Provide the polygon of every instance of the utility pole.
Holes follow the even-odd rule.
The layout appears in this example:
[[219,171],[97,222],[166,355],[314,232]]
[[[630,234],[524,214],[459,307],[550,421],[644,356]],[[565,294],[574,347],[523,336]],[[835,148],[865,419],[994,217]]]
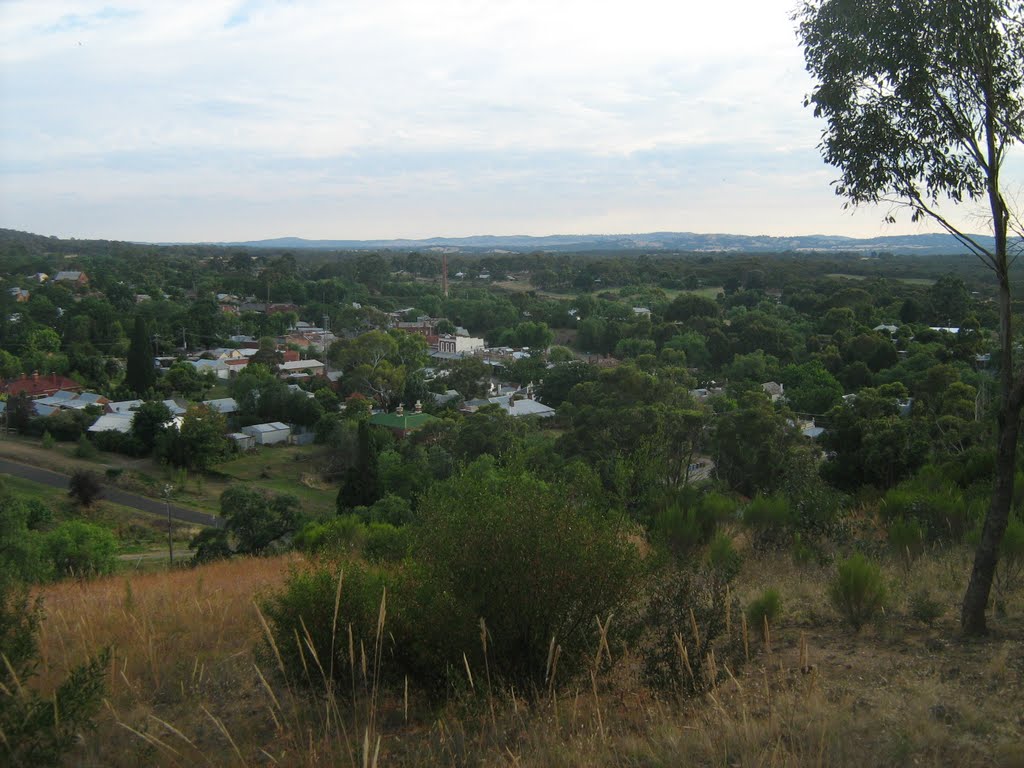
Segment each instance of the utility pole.
[[163,494],[165,502],[165,508],[167,519],[167,533],[169,553],[169,565],[173,567],[173,549],[172,526],[169,504],[170,495],[174,488],[173,484],[165,484],[163,488]]

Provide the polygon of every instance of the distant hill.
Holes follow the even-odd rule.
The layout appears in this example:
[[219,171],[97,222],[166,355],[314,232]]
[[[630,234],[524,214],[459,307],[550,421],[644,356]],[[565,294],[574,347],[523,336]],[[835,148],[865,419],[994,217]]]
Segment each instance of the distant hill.
[[[666,232],[615,235],[481,236],[449,238],[374,240],[311,240],[295,237],[240,242],[208,243],[214,245],[255,248],[326,249],[358,249],[431,250],[456,252],[535,251],[670,251],[734,253],[774,253],[791,251],[889,253],[932,255],[961,253],[966,250],[954,237],[944,234],[929,234],[879,237],[864,239],[823,235],[782,237]],[[993,246],[993,237],[976,235],[977,239],[989,247]]]
[[[654,232],[638,234],[601,235],[500,236],[490,235],[448,238],[372,240],[314,240],[292,237],[250,241],[187,243],[134,243],[141,245],[223,247],[283,250],[368,250],[425,251],[478,254],[540,251],[555,252],[642,252],[770,253],[805,252],[919,255],[924,256],[967,254],[966,249],[949,234],[928,234],[879,237],[863,239],[824,235],[782,237],[676,232]],[[0,242],[20,244],[37,251],[100,248],[108,250],[119,245],[118,241],[61,239],[0,228]],[[993,237],[974,234],[977,240],[989,247],[993,247]]]

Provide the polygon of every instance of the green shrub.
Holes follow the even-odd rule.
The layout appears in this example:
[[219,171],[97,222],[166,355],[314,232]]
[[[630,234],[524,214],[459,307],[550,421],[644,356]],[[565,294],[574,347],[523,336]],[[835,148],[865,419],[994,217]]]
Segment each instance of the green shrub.
[[802,567],[809,565],[818,559],[818,552],[810,545],[804,541],[800,533],[795,533],[791,547],[791,556],[795,565]]
[[[322,563],[309,567],[292,569],[281,590],[262,600],[260,606],[270,628],[273,644],[290,678],[322,689],[324,678],[330,678],[339,684],[335,691],[342,696],[347,695],[358,680],[362,686],[362,652],[367,653],[367,664],[374,664],[373,651],[379,639],[390,656],[392,644],[390,633],[377,631],[385,578],[380,571],[352,562],[339,564]],[[277,661],[268,640],[265,662],[268,666]],[[381,664],[382,670],[390,675],[398,672],[392,664]],[[351,630],[354,657],[350,656],[349,634]]]
[[96,447],[84,433],[78,439],[74,453],[75,457],[82,459],[94,459],[98,454],[98,450]]
[[310,522],[295,536],[294,543],[297,549],[313,553],[323,552],[338,555],[363,551],[366,538],[366,527],[354,513],[337,517],[322,523]]
[[0,675],[0,764],[12,766],[53,766],[66,764],[62,757],[74,746],[82,731],[93,728],[92,720],[104,697],[106,667],[109,663],[109,651],[103,651],[83,665],[73,669],[67,678],[59,682],[51,698],[44,699],[30,681],[39,668],[37,633],[41,616],[41,601],[29,599],[28,591],[9,581],[5,573],[0,574]]
[[[643,680],[652,688],[685,696],[699,695],[725,676],[724,665],[735,671],[742,665],[744,658],[738,599],[730,598],[725,580],[712,570],[671,568],[653,573],[645,591],[650,597],[637,619],[640,630],[636,645],[641,657]],[[715,651],[716,668],[712,669],[709,663],[709,653]]]
[[861,554],[857,553],[840,563],[835,576],[829,585],[828,594],[833,606],[843,619],[857,631],[885,606],[887,598],[887,590],[879,567],[869,561]]
[[944,612],[942,605],[937,600],[933,599],[927,588],[922,588],[911,594],[908,600],[908,607],[911,617],[924,624],[931,626]]
[[918,522],[900,517],[895,519],[889,524],[888,539],[890,548],[896,556],[902,559],[908,564],[921,555],[924,549],[925,531]]
[[[561,649],[557,679],[564,680],[594,656],[597,633],[595,616],[606,617],[632,596],[639,573],[639,556],[627,537],[630,527],[623,515],[605,510],[603,497],[591,496],[581,489],[545,483],[525,472],[498,468],[490,457],[478,460],[450,480],[434,484],[421,501],[415,526],[413,553],[438,591],[447,591],[472,625],[452,628],[456,637],[473,630],[481,617],[487,625],[490,672],[521,689],[545,686],[552,637]],[[451,662],[460,661],[465,652],[474,668],[483,669],[480,648],[448,647]]]
[[732,581],[738,574],[742,565],[742,557],[736,550],[730,537],[723,533],[718,533],[708,547],[707,559],[709,566],[714,570],[727,582]]
[[90,506],[104,494],[98,475],[90,470],[75,470],[70,477],[69,481],[68,494],[74,501],[86,507]]
[[789,501],[781,495],[768,497],[759,495],[747,505],[743,512],[743,521],[751,530],[754,536],[754,546],[759,549],[763,549],[781,546],[791,539],[796,519]]
[[762,631],[766,621],[770,626],[781,612],[781,597],[776,589],[767,589],[748,606],[746,613],[748,624],[754,631]]
[[399,562],[406,556],[410,541],[408,530],[386,523],[373,522],[368,526],[363,551],[365,557],[372,562]]
[[686,557],[712,540],[719,522],[727,517],[735,509],[735,503],[726,497],[713,493],[698,497],[691,495],[684,495],[658,513],[653,521],[655,538],[663,543],[676,557]]
[[42,448],[49,450],[53,448],[56,444],[56,440],[49,431],[44,431],[42,436],[41,441]]
[[71,575],[79,577],[106,574],[113,571],[117,549],[117,543],[114,534],[107,529],[78,520],[67,520],[46,534],[44,546],[48,557],[52,563],[55,574],[59,576]]
[[994,576],[993,584],[996,608],[1001,614],[1005,614],[1007,597],[1013,591],[1019,587],[1024,576],[1024,521],[1016,517],[1011,517],[1009,521],[1000,545],[999,556]]

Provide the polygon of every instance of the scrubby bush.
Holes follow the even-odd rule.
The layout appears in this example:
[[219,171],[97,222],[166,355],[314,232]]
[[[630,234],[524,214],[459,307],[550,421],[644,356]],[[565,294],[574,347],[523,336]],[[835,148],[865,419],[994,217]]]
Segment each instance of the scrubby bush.
[[[603,497],[591,496],[579,488],[545,483],[525,472],[496,468],[494,460],[486,456],[446,482],[434,484],[420,503],[414,534],[413,555],[437,589],[449,593],[474,626],[480,617],[487,623],[490,672],[520,688],[545,685],[552,639],[559,648],[558,679],[565,680],[595,653],[597,632],[595,616],[608,617],[633,594],[639,572],[639,555],[627,536],[631,529],[624,515],[605,509]],[[449,647],[449,658],[458,661],[465,652],[478,669],[483,667],[480,649]]]
[[707,557],[708,565],[727,582],[732,581],[738,574],[742,565],[742,557],[736,550],[730,537],[723,533],[718,533],[708,547]]
[[944,612],[941,603],[934,599],[927,588],[922,588],[912,593],[908,600],[908,608],[910,616],[921,623],[931,626]]
[[117,543],[113,534],[107,529],[78,520],[67,520],[46,534],[44,546],[48,559],[52,562],[54,573],[58,575],[89,576],[109,573],[113,570],[117,548]]
[[901,517],[895,519],[889,524],[888,539],[890,548],[896,556],[904,560],[907,565],[923,553],[925,533],[921,525],[916,520],[908,520]]
[[78,439],[74,453],[76,458],[85,459],[92,459],[96,457],[98,453],[98,449],[90,440],[86,434],[82,434]]
[[[657,690],[688,696],[700,694],[725,675],[723,664],[734,670],[742,663],[744,656],[739,617],[739,603],[729,592],[725,580],[712,570],[674,567],[653,574],[647,587],[647,601],[637,620],[642,630],[637,644],[642,660],[642,674],[646,683]],[[714,667],[709,663],[712,650],[716,661]]]
[[794,530],[795,516],[789,501],[781,495],[771,496],[762,496],[758,495],[743,511],[743,522],[752,530],[754,546],[759,549],[764,549],[782,546],[790,541]]
[[369,525],[366,530],[363,552],[366,559],[372,562],[399,562],[404,558],[408,550],[410,539],[409,533],[406,529],[386,523],[378,523],[374,522]]
[[54,766],[64,764],[62,757],[72,748],[82,731],[92,728],[92,718],[103,700],[105,671],[109,661],[109,652],[103,651],[90,661],[76,668],[57,686],[52,698],[44,699],[30,682],[39,667],[37,634],[41,615],[41,601],[29,599],[28,591],[8,580],[7,574],[0,572],[0,658],[4,659],[0,667],[0,764],[12,766]]
[[781,597],[776,589],[766,589],[757,598],[753,600],[747,608],[746,614],[749,626],[758,631],[762,630],[766,623],[770,626],[781,612]]
[[55,447],[57,441],[51,434],[49,431],[44,431],[41,440],[41,447],[45,449],[49,450]]
[[836,573],[828,588],[828,595],[833,606],[843,619],[856,631],[873,618],[876,613],[884,607],[887,599],[887,590],[879,567],[869,561],[861,554],[857,553],[840,563]]
[[654,538],[662,543],[677,557],[685,557],[710,542],[720,522],[733,512],[735,504],[726,497],[714,493],[702,495],[685,494],[663,509],[656,515],[653,522]]
[[355,514],[338,516],[324,522],[310,522],[297,534],[294,541],[296,548],[311,553],[328,553],[335,555],[351,554],[362,551],[366,540],[366,527]]
[[102,497],[102,488],[99,478],[96,473],[88,470],[75,470],[69,480],[68,495],[79,504],[86,507],[91,506],[94,502]]
[[1018,517],[1011,517],[1000,545],[999,556],[993,581],[996,609],[1001,613],[1005,614],[1007,597],[1013,591],[1019,587],[1024,576],[1024,522]]
[[[347,562],[294,569],[290,573],[283,588],[262,600],[260,607],[270,626],[273,647],[265,647],[267,664],[279,655],[289,677],[322,688],[324,678],[338,682],[336,692],[342,696],[349,692],[361,673],[363,652],[368,655],[367,663],[375,665],[374,650],[380,644],[381,651],[390,657],[393,644],[391,634],[377,630],[385,587],[382,572],[354,562]],[[398,672],[391,663],[380,665],[385,673],[394,674]]]

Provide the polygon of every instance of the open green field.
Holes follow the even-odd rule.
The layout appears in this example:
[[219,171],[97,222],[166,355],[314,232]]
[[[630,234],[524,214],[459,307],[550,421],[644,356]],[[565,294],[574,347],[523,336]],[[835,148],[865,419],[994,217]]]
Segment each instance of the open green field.
[[319,470],[319,458],[324,450],[318,446],[269,446],[217,466],[217,471],[231,480],[240,481],[278,493],[289,493],[299,498],[306,514],[315,515],[334,512],[337,490],[323,483]]
[[[923,278],[886,278],[891,280],[909,285],[928,287],[935,283],[935,279]],[[858,281],[863,281],[875,276],[858,275],[843,273],[832,273],[824,275],[825,277],[834,279]]]

